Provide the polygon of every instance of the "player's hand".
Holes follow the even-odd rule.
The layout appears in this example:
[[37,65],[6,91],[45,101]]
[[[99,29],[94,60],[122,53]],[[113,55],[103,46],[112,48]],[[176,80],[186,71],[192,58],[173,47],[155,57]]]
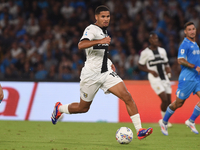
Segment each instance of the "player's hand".
[[199,75],[200,73],[200,67],[198,65],[196,69],[196,70],[198,73]]
[[100,40],[100,44],[110,44],[111,40],[112,39],[108,36]]
[[149,72],[155,77],[158,77],[158,74],[154,71]]

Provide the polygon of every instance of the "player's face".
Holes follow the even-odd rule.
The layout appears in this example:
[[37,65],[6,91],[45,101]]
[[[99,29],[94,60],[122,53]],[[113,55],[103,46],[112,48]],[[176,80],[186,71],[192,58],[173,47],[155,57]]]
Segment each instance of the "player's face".
[[196,29],[194,25],[189,25],[189,27],[188,25],[184,31],[186,35],[186,37],[191,38],[189,39],[194,39],[196,35]]
[[157,35],[156,34],[152,34],[149,40],[149,42],[152,44],[150,45],[157,46],[159,45],[159,39]]
[[110,12],[108,11],[101,11],[100,14],[96,15],[95,14],[95,18],[97,21],[97,25],[101,27],[108,27],[110,20]]

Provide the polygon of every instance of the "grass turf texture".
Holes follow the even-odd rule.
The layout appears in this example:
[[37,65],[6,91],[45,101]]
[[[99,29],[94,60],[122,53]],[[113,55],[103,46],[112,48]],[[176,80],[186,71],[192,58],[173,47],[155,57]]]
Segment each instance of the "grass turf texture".
[[[169,128],[169,136],[165,136],[161,133],[160,128],[158,124],[147,124],[143,123],[143,127],[147,128],[152,126],[154,130],[152,135],[141,141],[137,139],[137,135],[133,125],[130,123],[82,123],[62,122],[58,122],[56,126],[49,122],[20,121],[0,121],[0,150],[134,150],[132,149],[139,150],[199,150],[200,148],[200,136],[193,133],[183,124],[173,124],[173,128]],[[132,129],[134,137],[131,143],[126,145],[122,145],[117,142],[115,138],[115,134],[118,128],[123,127],[121,126],[126,126]],[[196,125],[196,129],[200,131],[200,125]]]

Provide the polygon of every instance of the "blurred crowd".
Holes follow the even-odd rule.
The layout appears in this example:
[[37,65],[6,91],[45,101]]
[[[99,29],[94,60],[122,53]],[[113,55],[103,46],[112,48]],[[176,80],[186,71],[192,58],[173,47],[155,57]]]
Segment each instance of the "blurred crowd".
[[180,67],[177,62],[177,53],[179,45],[184,37],[183,26],[188,21],[194,22],[198,31],[197,36],[197,43],[200,44],[200,24],[199,19],[200,15],[200,2],[196,0],[109,0],[31,0],[0,0],[0,80],[44,80],[57,81],[61,80],[72,81],[79,81],[80,72],[85,60],[85,52],[78,49],[78,42],[83,33],[85,27],[92,23],[95,23],[94,12],[95,8],[100,5],[106,5],[110,8],[111,14],[111,21],[108,30],[112,40],[109,50],[109,57],[113,62],[117,69],[117,73],[121,76],[122,79],[137,80],[147,79],[147,73],[138,70],[138,61],[141,51],[149,46],[148,39],[150,31],[154,31],[158,34],[160,41],[160,45],[166,49],[168,56],[170,65],[172,69],[172,80],[177,80],[180,71]]

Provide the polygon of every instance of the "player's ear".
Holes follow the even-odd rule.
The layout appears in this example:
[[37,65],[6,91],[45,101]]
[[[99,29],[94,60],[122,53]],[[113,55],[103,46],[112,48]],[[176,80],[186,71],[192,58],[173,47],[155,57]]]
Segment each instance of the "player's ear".
[[96,14],[95,17],[96,21],[98,17]]
[[184,32],[186,36],[186,28],[184,31]]

